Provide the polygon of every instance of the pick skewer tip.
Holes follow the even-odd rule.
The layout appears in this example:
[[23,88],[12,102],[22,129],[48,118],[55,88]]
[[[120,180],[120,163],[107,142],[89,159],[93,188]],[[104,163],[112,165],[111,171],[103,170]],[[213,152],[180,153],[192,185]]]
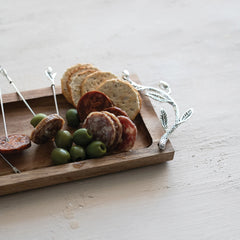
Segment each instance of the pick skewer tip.
[[125,77],[129,77],[129,75],[130,75],[128,70],[124,69],[126,70],[122,70],[124,71],[122,72],[124,76]]
[[21,173],[21,171],[14,166],[4,157],[2,153],[0,153],[1,158],[10,166],[15,173]]
[[15,167],[13,167],[13,171],[18,174],[22,172],[21,171]]
[[53,73],[53,69],[50,67],[48,67],[46,71],[45,69],[45,73],[47,77],[51,82],[52,83],[51,86],[53,93],[54,101],[57,115],[59,115],[59,111],[57,101],[55,87],[55,82],[54,82],[56,75],[56,73]]
[[9,141],[7,129],[5,115],[3,103],[2,95],[1,88],[0,89],[0,99],[1,109],[3,121],[5,135],[6,141],[7,143]]
[[48,73],[52,73],[53,70],[52,67],[48,67],[47,70]]
[[6,78],[9,82],[11,85],[12,83],[12,85],[17,93],[20,97],[24,103],[35,117],[36,114],[35,113],[31,108],[24,98],[23,96],[18,89],[12,80],[7,73],[7,71],[3,68],[1,68],[1,72]]

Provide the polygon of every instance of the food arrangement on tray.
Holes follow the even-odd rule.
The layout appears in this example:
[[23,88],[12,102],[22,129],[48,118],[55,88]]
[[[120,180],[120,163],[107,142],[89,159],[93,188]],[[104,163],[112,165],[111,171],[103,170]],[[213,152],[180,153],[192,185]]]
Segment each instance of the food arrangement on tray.
[[[0,195],[74,180],[154,164],[172,159],[174,152],[170,142],[167,143],[168,136],[172,131],[171,129],[164,134],[163,128],[168,116],[161,114],[162,126],[157,117],[148,98],[156,100],[171,99],[168,95],[168,86],[161,90],[142,86],[132,81],[125,70],[122,78],[118,78],[114,73],[102,71],[90,64],[78,64],[66,70],[61,79],[61,87],[55,88],[54,79],[56,75],[50,67],[45,72],[51,83],[52,95],[49,89],[38,91],[30,91],[29,95],[25,93],[21,94],[5,70],[1,68],[0,72],[6,77],[26,106],[18,111],[29,119],[27,124],[21,119],[19,123],[19,127],[16,135],[11,124],[10,131],[13,137],[7,133],[3,104],[1,100],[3,121],[5,132],[5,137],[1,137],[0,148],[0,153],[5,161],[9,164],[16,173],[22,172],[12,179],[10,172],[0,163],[0,168],[3,167],[0,188]],[[9,100],[5,101],[7,114],[12,111],[12,104],[22,104],[15,96],[11,98],[11,94],[5,95]],[[56,113],[50,110],[49,100],[53,95]],[[181,121],[176,121],[176,126],[190,117],[191,111],[182,117]],[[164,151],[161,151],[159,140],[160,136],[164,136]],[[21,141],[25,143],[26,147],[16,148]],[[38,108],[38,114],[34,112],[30,105]],[[26,112],[29,110],[34,115],[31,119]],[[25,149],[24,153],[15,153]],[[9,151],[8,145],[13,142]],[[145,90],[144,96],[139,94]],[[40,179],[40,183],[34,183]],[[17,138],[20,133],[21,139]],[[58,101],[60,106],[58,110]]]
[[[33,143],[38,144],[43,144],[51,141],[55,141],[56,148],[52,151],[51,156],[53,164],[67,163],[71,161],[83,160],[87,158],[102,157],[108,152],[118,151],[129,151],[134,145],[137,133],[137,129],[134,123],[132,122],[140,111],[140,107],[141,98],[138,92],[128,83],[118,79],[113,73],[101,71],[89,64],[79,64],[68,69],[64,74],[61,80],[61,86],[63,94],[67,101],[77,109],[69,109],[66,114],[68,126],[74,126],[76,130],[73,135],[67,130],[62,130],[65,122],[59,114],[57,103],[55,100],[57,114],[47,115],[41,112],[36,115],[14,84],[15,89],[27,106],[34,115],[30,122],[34,129],[31,134],[30,138]],[[24,136],[25,145],[19,149],[19,143],[23,140],[23,135],[14,135],[10,136],[5,132],[6,137],[0,141],[0,152],[6,154],[23,150],[31,146],[31,141]],[[54,79],[52,75],[52,69],[45,72],[53,82],[52,86],[54,97],[55,93]],[[3,105],[1,99],[2,111],[3,113]],[[5,75],[9,78],[6,72],[5,70]],[[13,83],[10,78],[10,83]]]

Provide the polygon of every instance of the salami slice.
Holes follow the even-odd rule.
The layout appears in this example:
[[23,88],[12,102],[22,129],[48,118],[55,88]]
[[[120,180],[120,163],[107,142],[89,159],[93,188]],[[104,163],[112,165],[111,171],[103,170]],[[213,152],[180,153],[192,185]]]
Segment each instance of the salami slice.
[[91,134],[92,134],[94,139],[102,141],[106,146],[107,148],[111,147],[114,142],[116,135],[116,130],[114,124],[112,120],[109,116],[102,112],[93,112],[89,114],[85,120],[82,127],[85,128],[87,128]]
[[104,113],[109,116],[112,120],[114,124],[116,131],[116,133],[114,141],[111,147],[111,150],[113,150],[121,140],[122,136],[122,125],[118,118],[113,114],[109,112],[105,111],[101,111]]
[[128,117],[127,113],[125,111],[118,107],[114,106],[112,107],[110,107],[103,110],[111,113],[112,113],[116,116],[124,116]]
[[4,154],[15,153],[19,152],[30,147],[31,146],[31,142],[29,137],[23,134],[16,134],[14,135],[9,135],[8,137],[8,141],[6,141],[6,137],[1,137],[0,140],[0,152]]
[[55,114],[52,114],[48,116],[40,121],[40,122],[33,131],[31,135],[31,139],[34,143],[38,144],[42,144],[47,142],[48,141],[53,139],[56,135],[59,130],[63,127],[64,123],[64,121],[59,115]]
[[118,145],[116,149],[119,151],[129,151],[134,145],[136,138],[137,133],[137,129],[135,125],[128,117],[122,116],[118,116],[118,118],[120,121],[122,125],[123,130],[122,131],[122,137],[121,141]]
[[77,109],[80,121],[83,122],[90,112],[101,111],[113,105],[110,99],[104,93],[97,91],[90,91],[83,95],[80,99],[77,106]]

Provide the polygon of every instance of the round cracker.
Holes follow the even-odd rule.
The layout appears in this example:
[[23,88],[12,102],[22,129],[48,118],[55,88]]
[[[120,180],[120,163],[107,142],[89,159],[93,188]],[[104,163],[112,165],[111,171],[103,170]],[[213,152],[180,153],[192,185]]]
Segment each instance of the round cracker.
[[88,92],[91,91],[95,90],[105,81],[114,78],[118,78],[115,75],[109,72],[95,71],[97,72],[95,72],[91,74],[82,82],[81,87],[81,95],[83,95]]
[[134,120],[137,115],[140,111],[141,107],[141,103],[140,96],[137,90],[127,82],[125,81],[120,80],[116,79],[110,79],[112,80],[107,80],[100,85],[96,90],[105,93],[112,101],[114,105],[120,108],[126,112],[131,120]]
[[81,73],[81,71],[77,71],[80,72],[73,78],[72,79],[69,83],[69,88],[72,101],[72,104],[76,107],[77,107],[79,99],[81,98],[81,94],[80,87],[82,80],[83,82],[85,78],[96,71],[92,68],[88,68],[93,70],[84,69]]
[[62,93],[68,102],[72,104],[71,96],[70,95],[67,85],[68,79],[69,81],[70,76],[80,69],[88,66],[93,66],[90,64],[77,64],[67,69],[63,75],[62,79],[61,80],[61,85]]

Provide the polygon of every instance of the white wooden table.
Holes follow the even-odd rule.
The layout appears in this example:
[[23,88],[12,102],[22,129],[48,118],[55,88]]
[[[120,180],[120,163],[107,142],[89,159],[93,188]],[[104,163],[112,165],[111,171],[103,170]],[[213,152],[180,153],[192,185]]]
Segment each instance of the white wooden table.
[[[195,113],[191,120],[180,127],[171,138],[176,151],[174,160],[165,164],[90,179],[11,195],[0,198],[0,239],[15,239],[92,239],[100,240],[113,239],[146,239],[150,240],[169,239],[229,239],[240,239],[240,128],[239,124],[240,104],[240,24],[240,2],[236,0],[168,1],[161,0],[123,1],[96,0],[82,1],[26,1],[0,0],[0,64],[6,68],[21,90],[26,90],[45,87],[49,84],[44,75],[45,68],[50,65],[58,72],[57,84],[66,68],[76,63],[92,63],[104,70],[109,70],[119,75],[124,68],[138,75],[144,84],[156,86],[160,80],[168,81],[173,90],[172,95],[178,103],[182,112],[190,107],[194,107]],[[6,93],[14,91],[1,77],[1,88]],[[163,107],[155,104],[156,111]]]

